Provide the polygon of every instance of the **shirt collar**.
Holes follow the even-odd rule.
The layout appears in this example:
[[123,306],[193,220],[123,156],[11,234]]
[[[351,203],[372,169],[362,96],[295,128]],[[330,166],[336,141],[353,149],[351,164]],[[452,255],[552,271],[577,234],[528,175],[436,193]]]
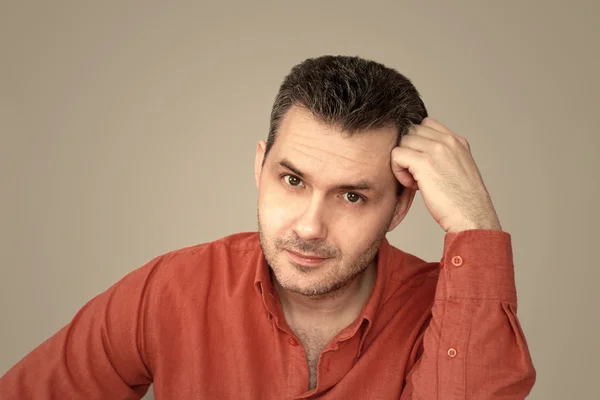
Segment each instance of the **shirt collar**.
[[387,285],[393,272],[393,266],[391,260],[392,256],[391,246],[387,238],[384,238],[377,255],[377,272],[375,284],[372,292],[360,315],[363,323],[365,324],[364,332],[364,336],[366,336],[379,312],[383,303],[383,300]]

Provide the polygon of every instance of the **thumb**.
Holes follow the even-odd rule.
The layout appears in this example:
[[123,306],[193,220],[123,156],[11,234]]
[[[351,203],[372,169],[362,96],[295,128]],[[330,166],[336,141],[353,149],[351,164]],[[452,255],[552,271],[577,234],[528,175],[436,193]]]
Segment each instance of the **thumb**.
[[418,183],[409,169],[410,165],[410,161],[415,155],[416,151],[410,149],[399,147],[393,148],[391,159],[391,168],[397,180],[405,187],[418,190]]
[[403,168],[401,169],[393,172],[397,180],[405,187],[413,189],[418,189],[418,186],[416,181],[410,172],[406,169]]

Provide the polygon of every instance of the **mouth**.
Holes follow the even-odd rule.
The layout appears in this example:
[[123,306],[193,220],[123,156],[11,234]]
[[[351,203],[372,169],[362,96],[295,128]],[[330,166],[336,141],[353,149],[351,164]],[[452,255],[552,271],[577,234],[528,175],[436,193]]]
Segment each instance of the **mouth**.
[[294,263],[297,264],[308,267],[312,267],[317,266],[323,263],[330,258],[326,257],[322,257],[314,255],[308,254],[304,254],[285,249],[285,252],[290,260]]

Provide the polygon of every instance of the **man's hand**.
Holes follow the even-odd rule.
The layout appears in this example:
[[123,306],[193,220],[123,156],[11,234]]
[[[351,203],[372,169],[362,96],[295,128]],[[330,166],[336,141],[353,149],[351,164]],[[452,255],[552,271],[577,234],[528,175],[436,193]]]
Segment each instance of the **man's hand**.
[[455,134],[433,118],[428,117],[403,137],[399,146],[393,149],[391,159],[392,169],[399,182],[408,189],[421,191],[426,207],[437,222],[447,232],[458,232],[470,229],[502,229],[490,197],[471,154],[469,145],[466,139]]

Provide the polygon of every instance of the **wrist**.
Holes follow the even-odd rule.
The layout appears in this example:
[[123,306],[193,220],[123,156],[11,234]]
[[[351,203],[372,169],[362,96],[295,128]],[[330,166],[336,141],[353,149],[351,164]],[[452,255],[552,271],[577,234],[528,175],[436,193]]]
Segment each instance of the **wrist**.
[[468,230],[495,230],[502,231],[501,224],[497,218],[492,218],[488,219],[476,221],[474,220],[467,220],[455,225],[448,229],[447,233],[456,233]]

